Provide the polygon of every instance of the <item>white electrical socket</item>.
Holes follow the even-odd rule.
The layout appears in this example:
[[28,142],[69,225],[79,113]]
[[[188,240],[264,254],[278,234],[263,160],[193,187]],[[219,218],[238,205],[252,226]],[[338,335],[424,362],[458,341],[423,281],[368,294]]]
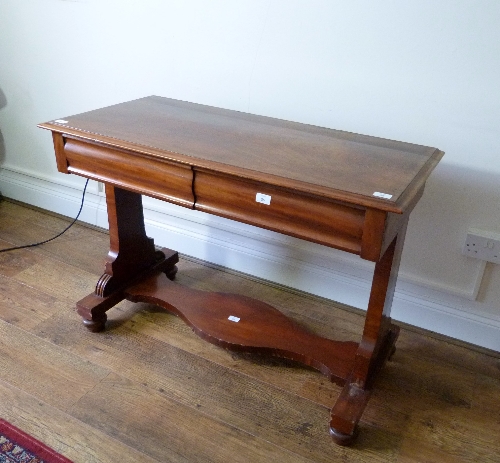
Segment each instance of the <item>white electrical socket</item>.
[[495,263],[500,265],[500,233],[488,232],[476,229],[470,229],[467,235],[465,243],[462,250],[462,254],[482,260]]

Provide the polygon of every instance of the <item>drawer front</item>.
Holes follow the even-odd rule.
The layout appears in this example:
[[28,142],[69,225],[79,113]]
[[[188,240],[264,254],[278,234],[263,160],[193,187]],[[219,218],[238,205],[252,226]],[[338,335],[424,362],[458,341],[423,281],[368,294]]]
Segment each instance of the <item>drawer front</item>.
[[67,172],[80,175],[163,200],[187,207],[192,208],[194,203],[194,198],[192,190],[192,182],[193,172],[191,167],[167,161],[155,159],[136,153],[130,153],[124,150],[111,148],[71,139],[66,139],[63,150],[67,165]]
[[194,183],[195,199],[195,209],[243,222],[358,254],[360,253],[365,212],[363,208],[343,204],[327,199],[270,186],[261,183],[212,172],[196,170]]

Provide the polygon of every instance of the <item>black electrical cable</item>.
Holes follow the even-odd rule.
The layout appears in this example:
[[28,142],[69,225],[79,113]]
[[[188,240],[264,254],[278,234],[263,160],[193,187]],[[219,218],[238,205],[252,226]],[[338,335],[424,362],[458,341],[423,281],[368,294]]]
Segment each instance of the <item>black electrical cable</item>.
[[31,244],[13,247],[4,249],[0,249],[0,253],[10,251],[21,249],[38,246],[44,244],[53,240],[64,234],[67,230],[73,226],[78,219],[80,215],[83,208],[86,190],[88,185],[89,179],[87,179],[83,192],[82,197],[80,208],[78,213],[74,220],[61,232],[55,236],[49,239],[39,242]]

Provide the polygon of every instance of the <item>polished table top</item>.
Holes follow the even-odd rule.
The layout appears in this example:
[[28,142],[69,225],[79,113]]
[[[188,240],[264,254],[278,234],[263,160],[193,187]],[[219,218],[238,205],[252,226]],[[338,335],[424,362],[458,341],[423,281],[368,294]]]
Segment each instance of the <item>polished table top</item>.
[[191,166],[211,169],[249,179],[264,181],[279,186],[390,212],[403,213],[443,154],[435,148],[377,138],[223,109],[155,96],[151,96],[72,116],[39,125],[52,131],[76,136]]

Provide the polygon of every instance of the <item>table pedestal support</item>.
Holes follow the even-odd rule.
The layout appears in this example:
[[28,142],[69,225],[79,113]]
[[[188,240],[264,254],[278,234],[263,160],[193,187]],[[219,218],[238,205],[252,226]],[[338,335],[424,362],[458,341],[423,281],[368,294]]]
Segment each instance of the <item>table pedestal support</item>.
[[335,442],[341,445],[350,445],[356,434],[357,426],[369,398],[377,374],[387,359],[393,354],[399,328],[391,324],[390,311],[406,228],[406,223],[376,265],[362,339],[360,343],[335,341],[312,334],[269,305],[240,295],[204,292],[184,287],[172,281],[177,270],[178,252],[166,249],[156,252],[153,242],[145,233],[141,198],[139,194],[106,185],[106,191],[110,232],[110,249],[103,274],[97,283],[95,291],[77,303],[77,311],[83,318],[84,323],[92,332],[105,329],[106,311],[123,299],[153,303],[181,317],[201,337],[209,342],[231,350],[267,354],[294,360],[317,369],[343,388],[331,412],[330,433]]
[[391,323],[390,314],[396,283],[407,225],[407,219],[396,237],[375,266],[370,296],[362,338],[358,348],[352,370],[337,401],[332,409],[330,425],[330,434],[336,443],[343,445],[349,445],[356,436],[356,428],[370,396],[373,385],[378,373],[385,363],[395,353],[395,345],[399,332],[399,328]]

